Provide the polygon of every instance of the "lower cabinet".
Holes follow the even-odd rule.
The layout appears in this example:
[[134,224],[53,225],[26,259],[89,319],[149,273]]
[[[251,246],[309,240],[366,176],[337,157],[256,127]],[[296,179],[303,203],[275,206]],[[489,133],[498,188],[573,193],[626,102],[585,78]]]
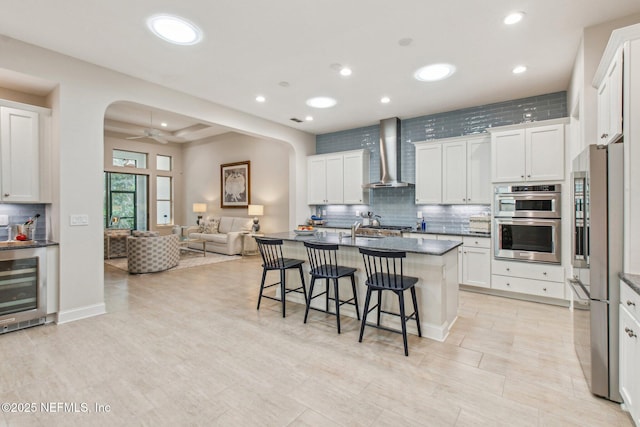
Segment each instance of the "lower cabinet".
[[468,285],[487,288],[491,288],[491,263],[490,238],[469,237],[465,236],[463,239],[462,254],[462,278],[460,283]]
[[621,281],[620,318],[619,332],[620,354],[619,358],[620,368],[619,377],[620,391],[621,395],[627,409],[637,426],[640,426],[640,366],[638,362],[640,359],[640,344],[638,335],[640,334],[640,314],[636,311],[640,309],[640,296],[636,293],[625,283]]
[[560,299],[565,299],[564,269],[562,266],[539,263],[532,263],[505,261],[493,259],[491,268],[492,272],[491,284],[491,288],[497,290],[514,292],[531,295]]

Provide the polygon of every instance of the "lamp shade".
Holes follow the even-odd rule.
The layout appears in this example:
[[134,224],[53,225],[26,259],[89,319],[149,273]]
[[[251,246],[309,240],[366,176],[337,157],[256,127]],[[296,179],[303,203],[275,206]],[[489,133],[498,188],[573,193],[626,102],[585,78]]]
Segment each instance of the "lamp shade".
[[263,205],[248,205],[248,215],[251,216],[261,216],[263,215],[264,207]]
[[207,210],[207,205],[204,203],[194,203],[193,206],[193,212],[196,213],[205,213]]

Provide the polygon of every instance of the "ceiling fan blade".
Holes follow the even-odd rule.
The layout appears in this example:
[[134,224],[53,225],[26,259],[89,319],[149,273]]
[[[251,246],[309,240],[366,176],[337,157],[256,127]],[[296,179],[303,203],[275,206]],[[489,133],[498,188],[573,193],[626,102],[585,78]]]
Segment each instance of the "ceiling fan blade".
[[150,138],[162,144],[167,144],[169,141],[156,136],[154,136]]
[[144,138],[147,138],[147,136],[136,136],[132,137],[128,137],[125,139],[129,140],[132,140]]

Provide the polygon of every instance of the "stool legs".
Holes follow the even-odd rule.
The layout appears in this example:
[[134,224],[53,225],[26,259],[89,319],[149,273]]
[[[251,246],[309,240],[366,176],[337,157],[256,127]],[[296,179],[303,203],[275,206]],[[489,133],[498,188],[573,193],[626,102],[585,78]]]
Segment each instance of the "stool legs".
[[406,319],[405,312],[404,297],[403,292],[396,292],[399,299],[399,304],[401,320],[402,335],[403,339],[404,349],[405,356],[408,356],[408,348],[406,328]]
[[353,294],[355,309],[358,321],[359,320],[361,319],[359,310],[358,306],[358,302],[356,288],[355,279],[355,275],[350,275],[351,280],[352,290]]
[[257,305],[257,310],[259,310],[260,305],[263,292],[264,288],[267,271],[266,269],[263,269],[263,271],[260,289],[258,302]]
[[310,289],[306,300],[306,306],[305,310],[304,323],[307,323],[308,314],[310,309],[311,299],[312,299],[315,282],[316,278],[312,276],[310,285]]
[[367,287],[367,291],[365,301],[362,318],[360,331],[359,338],[359,342],[362,342],[363,335],[366,321],[367,315],[369,311],[369,306],[372,289],[369,287]]
[[[338,283],[338,279],[334,279],[334,287],[335,307],[336,311],[337,329],[339,335],[341,331],[340,322],[340,303],[339,294]],[[328,293],[328,288],[327,290],[327,295]]]
[[[265,287],[280,285],[281,298],[280,299],[282,307],[282,317],[286,317],[286,294],[291,291],[297,291],[301,289],[304,296],[305,303],[307,300],[307,296],[304,278],[304,274],[301,264],[298,268],[300,275],[301,284],[299,288],[287,290],[286,285],[286,275],[287,269],[279,269],[279,275],[280,281],[271,285],[265,286],[266,277],[268,269],[264,267],[263,271],[258,301],[257,306],[257,310],[259,310]],[[277,300],[276,298],[268,296],[263,297]]]
[[285,316],[285,311],[286,289],[285,285],[286,279],[286,270],[280,270],[280,281],[281,295],[282,315],[283,319]]
[[420,324],[418,308],[417,301],[416,292],[414,287],[412,287],[411,290],[411,294],[413,302],[416,320],[418,335],[420,337],[422,337]]

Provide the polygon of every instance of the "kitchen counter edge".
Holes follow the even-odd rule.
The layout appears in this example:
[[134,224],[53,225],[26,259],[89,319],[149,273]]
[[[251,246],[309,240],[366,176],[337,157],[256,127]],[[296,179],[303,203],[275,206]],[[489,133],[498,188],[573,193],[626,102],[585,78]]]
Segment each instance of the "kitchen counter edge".
[[[455,230],[445,231],[438,231],[427,228],[427,230],[425,231],[413,229],[403,231],[403,233],[421,234],[444,235],[450,235],[468,237],[478,237],[491,238],[491,232],[477,232],[466,230],[463,228],[456,228]],[[314,226],[315,228],[320,229],[328,228],[329,229],[339,229],[350,230],[350,227],[340,226],[336,226],[324,225],[322,226]]]
[[27,243],[18,243],[2,244],[6,242],[0,242],[0,251],[15,250],[38,248],[53,246],[57,246],[60,244],[57,242],[46,240],[40,240]]
[[624,281],[628,286],[638,294],[640,295],[640,275],[636,274],[634,274],[620,273],[619,275],[620,279]]
[[356,241],[352,242],[350,237],[346,237],[340,240],[337,233],[328,233],[319,235],[315,234],[306,236],[302,235],[297,235],[293,232],[278,233],[268,234],[264,237],[293,241],[302,242],[306,241],[319,243],[336,244],[343,246],[385,250],[393,250],[428,255],[441,256],[456,248],[462,244],[461,242],[445,240],[421,239],[398,237],[386,237],[374,238],[366,236],[360,236],[356,237]]

